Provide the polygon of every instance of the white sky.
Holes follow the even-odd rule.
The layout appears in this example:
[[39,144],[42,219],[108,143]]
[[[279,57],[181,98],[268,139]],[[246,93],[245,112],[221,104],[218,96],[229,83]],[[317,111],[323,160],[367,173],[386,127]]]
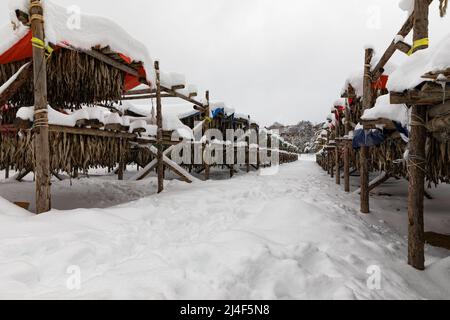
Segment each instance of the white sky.
[[[406,19],[406,13],[398,9],[398,0],[163,0],[57,0],[64,5],[78,5],[84,13],[107,16],[121,25],[136,38],[146,44],[152,56],[160,59],[162,70],[184,73],[188,82],[195,84],[202,90],[210,89],[212,100],[222,100],[241,113],[248,113],[266,126],[276,121],[287,124],[294,124],[301,120],[323,121],[340,92],[348,75],[363,67],[364,46],[371,43],[381,55]],[[434,1],[430,13],[430,40],[432,45],[444,37],[450,30],[450,14],[442,20],[439,16],[437,5],[439,1]],[[8,23],[7,0],[0,3],[0,24]],[[399,52],[395,57],[397,64],[409,58]]]

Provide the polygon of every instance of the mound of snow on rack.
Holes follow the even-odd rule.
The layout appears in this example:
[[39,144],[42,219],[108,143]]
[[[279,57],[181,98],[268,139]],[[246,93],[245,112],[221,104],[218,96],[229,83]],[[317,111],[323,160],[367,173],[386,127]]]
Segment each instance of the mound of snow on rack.
[[378,98],[374,107],[370,109],[365,110],[362,119],[365,120],[375,120],[383,118],[398,122],[405,126],[409,123],[409,110],[405,104],[390,104],[390,95],[383,95]]
[[438,72],[450,68],[450,33],[439,43],[435,44],[432,43],[429,49],[416,52],[403,64],[396,69],[390,76],[388,83],[388,87],[389,91],[398,92],[414,88],[424,82],[422,76],[429,72]]
[[[67,21],[71,21],[72,12],[50,0],[41,0],[44,11],[46,41],[59,45],[64,47],[67,43],[74,47],[89,50],[96,46],[104,47],[108,46],[114,51],[130,57],[134,60],[143,62],[148,80],[154,85],[155,74],[153,61],[146,47],[114,22],[112,20],[102,17],[84,14],[80,18],[81,28],[71,28]],[[10,13],[11,21],[18,25],[22,24],[17,19],[14,13],[17,8],[28,13],[29,4],[29,0],[10,0]],[[5,48],[7,49],[13,45],[27,33],[20,26],[19,32],[14,33],[10,27],[11,35],[6,36],[6,41],[9,46],[3,45],[4,40],[2,36],[2,45],[0,48],[0,54]]]

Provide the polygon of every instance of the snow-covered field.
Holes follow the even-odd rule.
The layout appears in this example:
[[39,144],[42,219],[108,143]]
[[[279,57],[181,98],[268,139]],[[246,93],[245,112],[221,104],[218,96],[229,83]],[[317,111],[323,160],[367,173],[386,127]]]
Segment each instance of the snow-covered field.
[[[176,299],[383,299],[450,298],[450,259],[443,259],[449,252],[428,248],[428,267],[426,272],[415,271],[406,264],[407,243],[400,225],[406,226],[405,204],[399,208],[400,198],[385,206],[387,200],[377,195],[372,216],[363,216],[358,213],[358,195],[344,193],[308,156],[299,162],[282,166],[277,175],[259,175],[255,172],[228,180],[200,182],[189,185],[173,180],[169,182],[164,193],[155,196],[155,178],[140,182],[114,181],[112,177],[98,177],[53,183],[54,208],[68,209],[78,206],[86,209],[54,210],[47,214],[34,216],[2,200],[0,206],[0,298]],[[33,182],[0,182],[0,195],[12,201],[32,200]],[[379,290],[367,285],[368,271],[380,271],[380,286]],[[79,274],[81,281],[79,290],[73,288]]]

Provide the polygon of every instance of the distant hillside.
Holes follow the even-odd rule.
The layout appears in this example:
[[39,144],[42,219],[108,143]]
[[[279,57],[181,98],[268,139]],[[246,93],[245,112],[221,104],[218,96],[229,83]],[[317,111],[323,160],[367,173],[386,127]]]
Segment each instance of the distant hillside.
[[297,146],[303,151],[312,143],[315,137],[316,132],[321,129],[323,124],[315,125],[309,121],[302,121],[295,125],[284,125],[276,122],[271,126],[267,129],[274,130],[279,130],[280,134],[284,139]]

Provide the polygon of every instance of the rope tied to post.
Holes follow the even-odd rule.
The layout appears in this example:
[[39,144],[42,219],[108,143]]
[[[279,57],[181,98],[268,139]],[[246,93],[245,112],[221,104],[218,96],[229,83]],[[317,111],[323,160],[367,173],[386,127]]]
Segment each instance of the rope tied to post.
[[48,60],[52,54],[54,51],[54,50],[50,45],[46,45],[43,40],[40,39],[35,37],[32,37],[31,42],[33,47],[43,50],[45,50],[45,55]]
[[[42,109],[38,110],[35,110],[34,114],[35,116],[34,125],[33,123],[33,128],[49,127],[48,126],[48,109]],[[42,115],[44,116],[36,120],[36,115]]]
[[[405,160],[406,160],[408,165],[407,164],[408,175],[411,176],[410,168],[414,167],[418,169],[422,171],[426,176],[427,172],[426,168],[427,162],[427,160],[423,157],[419,155],[415,154],[411,154],[409,153]],[[413,127],[426,127],[426,120],[419,116],[415,114],[412,114],[411,117],[410,126]]]

